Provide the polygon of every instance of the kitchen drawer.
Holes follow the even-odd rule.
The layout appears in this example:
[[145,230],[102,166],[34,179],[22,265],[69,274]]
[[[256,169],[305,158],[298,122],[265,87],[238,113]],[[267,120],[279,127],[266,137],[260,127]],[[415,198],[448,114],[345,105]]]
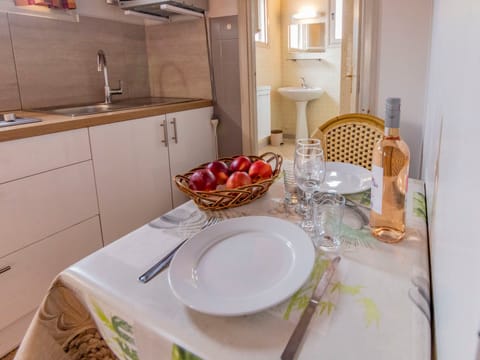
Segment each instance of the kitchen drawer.
[[10,325],[3,329],[0,329],[0,357],[4,356],[14,349],[17,348],[28,328],[35,314],[35,311],[30,311],[27,315],[23,316]]
[[98,214],[98,209],[92,164],[91,160],[61,168],[0,185],[0,257],[22,248]]
[[0,274],[0,287],[1,291],[0,302],[0,329],[4,328],[37,307],[46,293],[50,284],[58,273],[75,262],[102,247],[100,226],[98,215],[32,245],[0,259],[0,269],[10,265],[10,270]]
[[91,159],[90,147],[87,129],[74,130],[39,136],[16,140],[0,142],[0,184],[5,182],[10,181],[67,165]]

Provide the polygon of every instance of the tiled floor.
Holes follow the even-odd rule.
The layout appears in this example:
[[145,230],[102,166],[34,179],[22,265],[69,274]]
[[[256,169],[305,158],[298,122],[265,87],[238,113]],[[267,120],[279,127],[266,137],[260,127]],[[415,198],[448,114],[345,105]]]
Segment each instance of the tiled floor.
[[282,155],[283,158],[293,160],[295,145],[295,139],[284,139],[283,145],[277,146],[268,145],[259,149],[259,154],[262,154],[266,152],[274,152],[274,153]]

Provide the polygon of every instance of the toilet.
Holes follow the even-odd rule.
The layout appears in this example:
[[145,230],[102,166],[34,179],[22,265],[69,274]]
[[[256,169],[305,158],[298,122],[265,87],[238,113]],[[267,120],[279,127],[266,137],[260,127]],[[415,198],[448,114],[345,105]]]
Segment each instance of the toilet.
[[266,85],[264,86],[257,86],[257,131],[258,143],[260,147],[268,145],[269,139],[271,132],[271,105],[270,98],[271,86]]

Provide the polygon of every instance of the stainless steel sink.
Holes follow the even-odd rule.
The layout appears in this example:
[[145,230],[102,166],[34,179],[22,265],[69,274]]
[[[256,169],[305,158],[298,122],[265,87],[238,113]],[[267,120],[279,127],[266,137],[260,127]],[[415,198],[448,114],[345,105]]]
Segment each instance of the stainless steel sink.
[[119,100],[109,104],[102,103],[68,106],[49,107],[36,109],[32,109],[31,111],[43,112],[74,117],[77,116],[91,115],[100,113],[111,112],[130,109],[180,103],[193,101],[198,99],[186,98],[154,97],[147,97],[145,98],[135,98],[123,100]]

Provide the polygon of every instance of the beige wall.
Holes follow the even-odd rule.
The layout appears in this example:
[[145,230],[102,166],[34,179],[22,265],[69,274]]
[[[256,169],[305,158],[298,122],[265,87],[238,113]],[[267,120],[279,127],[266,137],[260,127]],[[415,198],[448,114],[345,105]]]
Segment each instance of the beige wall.
[[283,129],[283,121],[281,113],[281,95],[275,90],[282,86],[282,36],[281,31],[282,27],[281,16],[281,0],[269,1],[268,13],[269,19],[268,30],[269,40],[267,45],[257,43],[256,50],[256,82],[257,86],[271,85],[271,129]]
[[[291,16],[298,11],[303,6],[311,6],[315,8],[319,14],[324,15],[328,12],[328,0],[283,0],[283,53],[282,60],[283,86],[300,86],[300,77],[304,77],[307,85],[313,87],[319,87],[324,88],[325,92],[320,99],[309,102],[307,106],[307,110],[308,130],[310,134],[321,124],[332,117],[339,114],[340,80],[341,51],[340,47],[328,47],[323,55],[321,61],[315,60],[296,60],[298,61],[287,60],[288,48],[287,40],[288,38],[287,27],[291,20]],[[295,134],[296,116],[296,108],[294,102],[286,99],[282,99],[282,105],[283,123],[287,133],[291,134]]]
[[304,5],[316,6],[317,11],[324,14],[328,12],[328,0],[309,1],[305,0],[271,0],[269,13],[270,19],[270,25],[271,45],[267,48],[256,47],[257,63],[257,85],[272,85],[272,128],[282,128],[285,134],[294,136],[296,125],[296,107],[294,102],[283,98],[279,95],[277,89],[282,86],[300,86],[300,77],[304,77],[308,86],[324,88],[325,92],[320,99],[309,102],[307,109],[308,129],[311,134],[320,124],[339,113],[341,47],[329,47],[323,55],[321,61],[315,60],[287,60],[288,50],[287,38],[288,39],[287,27],[291,19],[292,14],[296,12]]
[[211,91],[204,22],[200,19],[198,20],[151,26],[146,27],[151,94],[155,96],[186,97],[212,99]]

